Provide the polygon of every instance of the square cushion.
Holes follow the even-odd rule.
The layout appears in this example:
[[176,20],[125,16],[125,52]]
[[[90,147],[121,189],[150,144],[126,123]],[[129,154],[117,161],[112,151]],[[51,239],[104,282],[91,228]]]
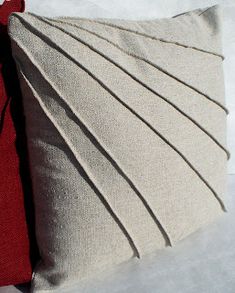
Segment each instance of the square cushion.
[[[11,55],[10,41],[7,34],[7,28],[8,16],[15,11],[24,11],[24,0],[15,0],[13,1],[5,1],[0,7],[0,286],[11,284],[15,284],[27,282],[31,280],[31,270],[29,244],[25,213],[23,191],[20,173],[20,164],[16,145],[20,146],[16,137],[15,120],[13,123],[13,113],[21,111],[15,107],[19,104],[20,89],[17,78],[17,74],[14,61]],[[17,127],[19,130],[19,122],[17,119]]]
[[12,39],[13,54],[17,63],[23,95],[36,214],[36,233],[42,260],[38,265],[33,278],[32,292],[57,291],[92,275],[98,270],[106,269],[134,257],[140,258],[144,255],[176,243],[193,232],[211,222],[225,210],[223,199],[226,177],[226,165],[229,154],[226,148],[226,120],[227,110],[224,104],[224,91],[220,34],[220,11],[217,5],[209,9],[193,11],[170,19],[139,21],[100,19],[59,18],[51,19],[28,13],[11,15],[9,32]]

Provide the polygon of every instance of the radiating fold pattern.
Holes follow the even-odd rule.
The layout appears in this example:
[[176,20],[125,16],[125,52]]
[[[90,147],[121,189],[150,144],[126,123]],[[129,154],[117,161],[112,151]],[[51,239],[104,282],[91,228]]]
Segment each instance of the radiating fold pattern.
[[[210,10],[200,16],[198,12],[192,14],[195,28],[188,28],[184,15],[171,19],[168,28],[174,35],[162,37],[165,20],[140,22],[115,20],[51,19],[29,13],[12,15],[10,29],[13,53],[18,66],[24,98],[32,174],[36,204],[37,232],[39,244],[49,266],[45,269],[38,267],[33,285],[36,293],[49,274],[55,277],[58,270],[57,260],[69,273],[64,278],[65,283],[67,276],[83,278],[103,266],[117,264],[134,256],[141,257],[146,254],[175,243],[213,220],[225,210],[223,195],[225,191],[226,163],[229,153],[226,147],[225,127],[227,110],[225,106],[223,94],[223,81],[217,83],[222,75],[222,57],[217,36],[209,35],[213,29],[205,20]],[[199,30],[197,36],[202,35],[197,45],[194,35],[186,35],[185,40],[173,25],[174,19],[179,30],[191,32]],[[212,44],[206,43],[207,35]],[[50,231],[46,222],[52,224]],[[60,230],[60,239],[56,236]],[[202,32],[201,27],[206,25]],[[46,287],[50,288],[49,281]]]
[[[57,28],[83,44],[92,50],[99,54],[113,64],[118,67],[148,90],[152,92],[156,95],[160,97],[169,104],[195,124],[204,132],[223,150],[224,150],[227,155],[229,160],[230,155],[229,151],[218,140],[202,126],[196,121],[191,117],[183,111],[168,99],[157,92],[150,87],[145,83],[133,75],[114,60],[105,55],[100,51],[96,49],[91,45],[85,42],[85,41],[71,33],[60,27],[55,25],[54,23],[51,23],[42,18],[38,18],[41,20]],[[101,36],[78,25],[69,23],[67,22],[60,21],[60,23],[74,26],[79,29],[83,30],[100,38],[106,41],[114,46],[118,48],[123,52],[127,54],[131,53],[127,52],[120,47],[116,44],[107,39],[106,39]],[[228,113],[227,109],[225,109],[223,105],[221,109],[224,109],[226,113]],[[136,58],[140,58],[138,56],[132,55],[130,55]]]
[[[173,144],[166,137],[166,136],[161,133],[147,120],[142,116],[129,104],[121,97],[120,97],[106,84],[94,74],[91,70],[86,67],[66,51],[62,48],[60,44],[56,44],[54,40],[51,39],[47,36],[41,32],[35,27],[32,26],[33,31],[41,38],[45,40],[51,46],[55,48],[62,54],[73,62],[89,75],[93,79],[102,87],[113,97],[141,121],[148,127],[157,135],[167,144],[169,145],[171,149],[175,151],[183,160],[195,173],[206,186],[207,186],[218,201],[223,209],[225,209],[223,202],[218,194],[205,177],[199,172],[182,152]],[[27,22],[23,21],[27,27]]]

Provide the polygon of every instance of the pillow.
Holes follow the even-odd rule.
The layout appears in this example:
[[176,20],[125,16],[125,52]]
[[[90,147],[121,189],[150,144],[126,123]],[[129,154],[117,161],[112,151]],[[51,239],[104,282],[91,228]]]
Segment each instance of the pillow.
[[[172,0],[167,2],[160,0],[149,1],[143,0],[134,1],[130,0],[121,1],[99,0],[88,1],[80,0],[55,1],[39,0],[27,2],[26,10],[41,15],[53,17],[63,15],[65,10],[67,16],[75,16],[93,18],[114,18],[137,19],[155,18],[164,17],[169,17],[173,15],[179,14],[187,10],[192,10],[200,7],[204,7],[212,5],[211,0],[180,0],[182,1]],[[225,57],[223,64],[225,80],[225,87],[226,103],[229,110],[229,114],[227,122],[227,143],[231,153],[231,157],[229,161],[228,168],[229,174],[235,174],[235,141],[234,137],[235,117],[235,98],[234,100],[235,86],[234,80],[235,70],[234,45],[235,41],[235,32],[234,28],[235,24],[235,18],[234,14],[235,8],[235,4],[234,0],[216,0],[217,4],[222,3],[223,23],[223,53]]]
[[18,102],[20,90],[17,80],[17,76],[14,62],[11,55],[10,41],[7,34],[7,23],[9,14],[14,11],[24,11],[24,1],[15,0],[10,2],[6,0],[0,7],[0,39],[1,43],[0,50],[0,210],[0,286],[11,284],[16,284],[30,281],[32,275],[31,271],[29,242],[25,214],[23,192],[20,174],[20,165],[16,143],[19,147],[18,137],[16,138],[15,122],[16,126],[19,130],[19,120],[13,122],[13,112],[16,112],[15,106],[19,104]]
[[227,110],[224,104],[224,93],[220,31],[220,14],[218,6],[205,10],[197,10],[169,19],[138,21],[99,19],[60,18],[50,19],[29,13],[11,15],[9,32],[12,40],[13,55],[17,63],[23,95],[36,213],[36,230],[41,258],[34,275],[31,292],[57,291],[89,277],[98,270],[104,270],[135,257],[141,257],[162,248],[173,245],[195,231],[211,222],[226,210],[223,201],[226,177],[226,164],[229,154],[226,148],[226,118]]

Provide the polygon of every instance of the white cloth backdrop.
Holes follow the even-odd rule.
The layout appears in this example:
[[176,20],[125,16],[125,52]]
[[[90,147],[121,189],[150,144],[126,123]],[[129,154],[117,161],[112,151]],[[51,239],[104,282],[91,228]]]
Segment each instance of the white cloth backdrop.
[[70,16],[93,17],[120,18],[126,18],[137,19],[150,18],[169,17],[189,10],[211,6],[217,4],[222,4],[224,15],[224,36],[223,40],[225,60],[224,62],[225,78],[225,83],[227,106],[230,110],[230,114],[228,118],[228,147],[232,155],[229,163],[228,174],[235,174],[235,0],[180,0],[129,0],[122,1],[108,0],[49,0],[27,0],[26,10],[44,15],[51,16],[66,15]]

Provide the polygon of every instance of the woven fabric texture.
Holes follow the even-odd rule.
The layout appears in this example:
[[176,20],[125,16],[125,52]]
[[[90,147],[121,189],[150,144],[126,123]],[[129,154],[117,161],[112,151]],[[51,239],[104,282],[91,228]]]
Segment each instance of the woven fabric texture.
[[[19,128],[19,119],[13,119],[13,113],[18,113],[16,116],[22,115],[18,107],[20,96],[20,89],[17,78],[17,74],[14,61],[11,54],[10,40],[7,33],[7,27],[8,17],[12,12],[16,12],[24,11],[24,0],[14,0],[12,1],[5,1],[0,7],[0,286],[11,284],[15,284],[27,282],[31,280],[32,271],[30,261],[29,243],[24,204],[23,190],[20,173],[20,165],[17,146],[19,146],[18,139],[16,135],[16,128]],[[15,124],[17,120],[17,127]]]
[[227,110],[224,104],[224,91],[220,34],[220,9],[216,6],[205,11],[198,10],[169,19],[139,21],[63,18],[51,19],[28,13],[11,15],[10,32],[14,57],[17,63],[23,92],[35,203],[37,238],[42,259],[35,272],[32,288],[32,292],[56,291],[59,287],[65,287],[91,275],[98,269],[102,270],[132,258],[142,256],[175,243],[213,220],[225,210],[223,199],[226,177],[226,164],[229,154],[226,148],[226,120]]

